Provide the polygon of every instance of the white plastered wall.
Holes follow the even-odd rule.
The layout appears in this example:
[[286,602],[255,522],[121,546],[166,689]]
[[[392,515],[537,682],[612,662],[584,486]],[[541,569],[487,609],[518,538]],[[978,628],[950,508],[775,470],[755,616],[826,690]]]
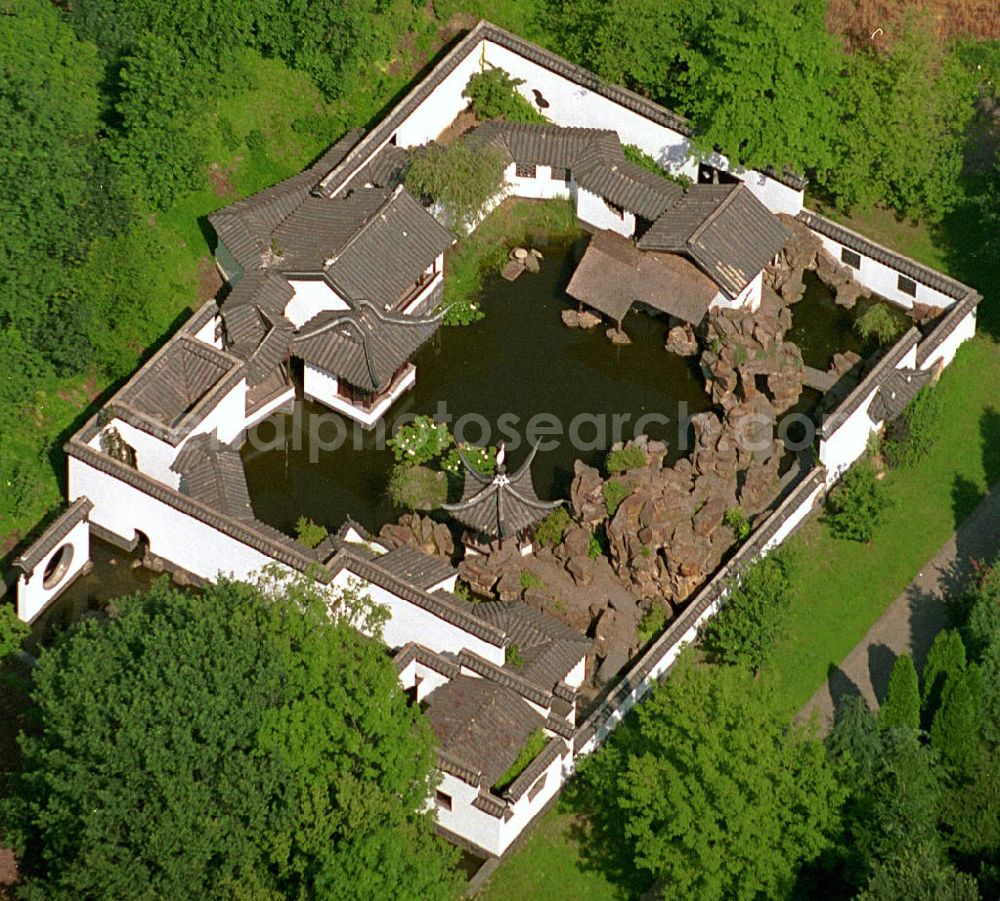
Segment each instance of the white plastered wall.
[[[48,604],[67,588],[87,565],[90,559],[89,544],[90,527],[88,520],[82,520],[74,526],[62,541],[46,555],[30,573],[21,573],[17,582],[16,609],[18,617],[25,622],[31,622],[41,613]],[[64,547],[70,547],[72,555],[63,573],[56,583],[47,588],[44,583],[46,569],[55,556],[61,553]]]
[[762,293],[762,272],[758,272],[756,276],[749,282],[735,298],[730,298],[720,291],[710,304],[710,308],[747,309],[751,311],[756,311],[760,305]]
[[922,369],[930,369],[940,362],[945,366],[950,365],[960,345],[975,335],[977,312],[974,306],[967,315],[951,334],[924,360],[921,366]]
[[[462,649],[467,649],[502,667],[505,659],[504,649],[492,644],[377,585],[366,585],[365,591],[375,603],[385,606],[389,612],[389,618],[383,629],[383,641],[391,648],[400,647],[410,642],[417,642],[438,653],[458,654]],[[340,588],[347,587],[352,579],[358,579],[345,568],[335,577],[332,584]]]
[[583,188],[577,188],[577,202],[576,206],[577,216],[580,220],[598,229],[607,229],[628,237],[632,236],[635,231],[635,215],[626,209],[620,216],[610,209],[603,198]]
[[298,280],[288,282],[296,292],[284,309],[285,315],[297,329],[322,312],[329,311],[348,310],[348,304],[322,279]]
[[561,178],[562,171],[559,178],[552,178],[552,167],[545,165],[537,165],[534,177],[521,177],[516,174],[516,165],[511,163],[505,171],[505,177],[510,189],[510,194],[521,198],[538,199],[569,199],[571,195],[571,186]]
[[369,411],[356,407],[337,393],[338,379],[332,374],[309,363],[305,363],[303,373],[303,392],[306,397],[320,403],[367,427],[372,427],[388,410],[395,401],[416,383],[416,369],[411,364],[408,370],[389,394]]

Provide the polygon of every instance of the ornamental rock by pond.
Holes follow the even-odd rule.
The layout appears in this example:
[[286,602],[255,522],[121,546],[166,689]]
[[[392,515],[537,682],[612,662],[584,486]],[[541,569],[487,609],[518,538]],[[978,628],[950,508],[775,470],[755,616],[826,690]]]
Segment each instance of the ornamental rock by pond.
[[699,347],[693,327],[689,324],[684,324],[675,326],[669,330],[665,344],[665,350],[683,356],[692,356],[698,353]]
[[429,554],[451,558],[455,549],[451,532],[445,524],[436,522],[428,517],[415,514],[403,514],[396,523],[386,523],[379,532],[379,540],[392,549],[405,545],[414,546]]

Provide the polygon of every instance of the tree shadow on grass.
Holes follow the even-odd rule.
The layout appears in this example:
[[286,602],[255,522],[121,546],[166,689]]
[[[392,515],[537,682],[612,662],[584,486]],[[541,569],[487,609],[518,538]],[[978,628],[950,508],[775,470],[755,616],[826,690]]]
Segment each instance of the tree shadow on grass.
[[961,524],[976,508],[983,499],[984,495],[978,485],[961,475],[956,475],[953,481],[951,493],[952,499],[952,515],[954,527],[957,529]]
[[988,485],[993,486],[1000,483],[1000,411],[992,407],[984,410],[980,418],[979,426],[981,439],[983,467]]

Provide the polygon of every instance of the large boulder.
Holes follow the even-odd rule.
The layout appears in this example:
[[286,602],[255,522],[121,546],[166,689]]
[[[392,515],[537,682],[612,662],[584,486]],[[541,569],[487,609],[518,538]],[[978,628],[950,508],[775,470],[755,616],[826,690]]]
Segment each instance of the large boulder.
[[671,328],[668,333],[665,344],[666,351],[682,356],[694,356],[699,350],[698,344],[692,325],[684,324]]

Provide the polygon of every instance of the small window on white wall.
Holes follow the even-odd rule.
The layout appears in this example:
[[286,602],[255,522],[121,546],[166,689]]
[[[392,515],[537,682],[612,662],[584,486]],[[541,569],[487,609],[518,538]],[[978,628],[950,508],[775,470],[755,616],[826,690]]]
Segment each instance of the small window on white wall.
[[845,264],[855,269],[859,269],[861,264],[861,256],[857,253],[846,248],[843,248],[841,252],[841,261]]
[[536,178],[536,166],[517,163],[515,167],[515,173],[518,178]]
[[437,806],[445,810],[450,811],[452,810],[452,796],[449,795],[439,790],[437,790],[435,794],[435,798]]
[[606,199],[603,201],[610,212],[620,219],[624,219],[624,208],[612,203]]
[[917,289],[917,285],[915,281],[903,275],[898,275],[897,286],[899,291],[912,297],[916,297]]

